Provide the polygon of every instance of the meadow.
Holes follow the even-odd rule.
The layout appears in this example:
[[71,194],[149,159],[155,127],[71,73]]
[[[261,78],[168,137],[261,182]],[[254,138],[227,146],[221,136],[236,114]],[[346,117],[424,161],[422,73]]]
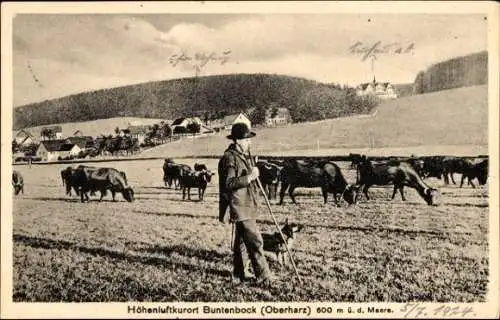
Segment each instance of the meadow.
[[[439,206],[428,206],[413,189],[406,189],[407,201],[403,202],[398,194],[395,200],[389,201],[393,189],[385,188],[370,188],[371,201],[364,200],[355,206],[335,206],[330,195],[329,204],[323,205],[319,189],[296,189],[298,205],[293,205],[287,195],[283,207],[272,200],[272,209],[281,224],[286,218],[305,226],[297,241],[293,254],[304,284],[299,285],[291,269],[280,269],[276,263],[270,263],[277,280],[269,289],[250,284],[235,286],[230,283],[232,264],[230,243],[231,225],[218,223],[218,199],[217,176],[212,180],[203,202],[196,201],[198,195],[192,191],[194,201],[183,201],[180,191],[165,188],[162,179],[162,159],[91,164],[125,171],[136,195],[136,201],[128,204],[119,193],[114,203],[109,195],[100,204],[95,197],[88,203],[80,203],[79,198],[65,196],[59,172],[68,165],[61,164],[24,166],[14,166],[25,176],[25,193],[13,198],[13,301],[61,302],[186,301],[292,301],[391,302],[422,301],[445,302],[485,302],[489,277],[488,242],[488,188],[444,186],[440,180],[426,179],[428,185],[439,188],[441,195]],[[258,223],[262,231],[275,232],[274,223],[263,205]],[[349,169],[348,163],[338,162],[348,182],[355,182],[355,171]],[[199,160],[215,171],[217,160]],[[195,159],[181,159],[182,163],[194,165]]]
[[[256,154],[265,155],[300,156],[305,154],[322,156],[333,155],[345,155],[354,152],[380,156],[385,155],[408,156],[415,154],[420,156],[429,155],[443,155],[472,156],[488,153],[488,101],[487,86],[482,85],[442,91],[412,96],[381,102],[373,116],[352,116],[306,123],[298,123],[283,127],[256,129],[258,137],[251,142]],[[223,147],[227,143],[226,132],[216,135],[170,143],[145,152],[144,156],[153,156],[157,155],[174,157],[194,155],[220,155]]]

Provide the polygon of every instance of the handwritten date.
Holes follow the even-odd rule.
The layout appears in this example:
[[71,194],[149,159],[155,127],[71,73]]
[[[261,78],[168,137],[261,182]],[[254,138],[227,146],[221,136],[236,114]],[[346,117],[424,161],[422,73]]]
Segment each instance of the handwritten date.
[[464,318],[475,316],[474,310],[471,306],[449,305],[443,304],[437,307],[433,306],[431,307],[423,305],[419,303],[413,303],[409,302],[404,305],[400,310],[404,315],[402,316],[405,318],[415,318],[432,317],[445,318],[443,317],[455,318],[459,317]]

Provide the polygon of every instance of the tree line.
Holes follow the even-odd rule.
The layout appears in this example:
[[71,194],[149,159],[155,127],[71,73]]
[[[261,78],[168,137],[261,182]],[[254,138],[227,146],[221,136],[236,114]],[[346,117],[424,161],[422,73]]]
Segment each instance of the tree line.
[[222,118],[227,115],[251,109],[262,110],[272,106],[288,108],[294,122],[309,121],[369,112],[378,102],[374,99],[356,96],[354,89],[336,84],[325,84],[301,78],[280,75],[258,74],[233,74],[177,79],[88,92],[14,108],[14,129],[46,124],[85,121],[117,117],[136,117],[173,119],[186,116],[198,116],[206,121]]
[[467,86],[487,84],[488,78],[488,55],[486,51],[481,52],[461,57],[450,59],[433,65],[424,71],[420,71],[415,78],[413,86],[413,94],[419,94]]

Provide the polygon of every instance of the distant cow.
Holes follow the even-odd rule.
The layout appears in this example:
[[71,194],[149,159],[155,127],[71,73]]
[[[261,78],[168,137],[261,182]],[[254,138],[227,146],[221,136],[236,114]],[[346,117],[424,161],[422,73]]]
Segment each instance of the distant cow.
[[65,169],[61,171],[61,176],[63,184],[64,187],[65,185],[66,191],[66,195],[72,196],[71,195],[71,190],[73,189],[78,197],[79,193],[78,188],[76,185],[75,177],[74,172],[75,174],[75,169],[69,166]]
[[100,202],[109,189],[112,194],[113,201],[115,201],[115,196],[116,192],[121,192],[125,200],[129,202],[134,201],[134,191],[128,184],[122,173],[115,169],[111,168],[97,168],[93,167],[79,166],[75,171],[75,181],[80,193],[81,201],[84,202],[84,198],[88,201],[89,199],[88,192],[96,191],[100,191],[101,195],[99,200]]
[[386,163],[380,163],[376,164],[366,159],[358,165],[359,179],[357,187],[358,190],[362,190],[368,200],[369,200],[368,191],[369,187],[376,185],[388,185],[393,184],[394,188],[391,200],[395,198],[397,190],[399,190],[403,201],[406,200],[403,189],[406,186],[416,189],[419,194],[427,203],[429,205],[435,204],[437,196],[439,195],[438,191],[426,185],[411,165],[403,161],[399,162],[394,160]]
[[321,187],[325,205],[327,203],[328,193],[333,193],[335,203],[338,204],[337,194],[341,194],[341,197],[349,204],[353,204],[355,200],[355,195],[354,188],[347,183],[341,172],[339,167],[334,162],[310,162],[297,160],[286,161],[281,173],[281,181],[282,185],[280,191],[280,204],[283,204],[283,199],[286,191],[288,188],[288,193],[294,204],[297,204],[293,192],[297,187],[312,188]]
[[357,168],[355,167],[361,162],[362,156],[361,154],[355,153],[351,153],[349,154],[349,158],[351,161],[351,166],[350,164],[351,169]]
[[458,173],[463,175],[464,173],[472,164],[471,160],[465,158],[455,157],[443,157],[443,176],[445,184],[449,184],[450,177],[453,184],[457,184],[456,183],[453,176],[454,173]]
[[205,164],[201,164],[195,163],[194,166],[194,170],[197,171],[204,171],[202,170],[208,171],[208,170]]
[[198,188],[199,200],[202,201],[204,196],[205,190],[207,186],[211,181],[211,177],[214,176],[212,172],[205,170],[200,171],[196,171],[183,174],[180,178],[179,183],[182,190],[183,196],[184,201],[186,197],[186,190],[187,192],[187,196],[188,200],[191,200],[190,195],[190,188]]
[[256,164],[259,170],[260,174],[259,178],[264,189],[267,194],[268,199],[276,199],[277,193],[278,183],[279,185],[280,172],[282,168],[275,164],[270,162],[258,161]]
[[174,182],[173,175],[173,168],[177,167],[176,166],[175,162],[172,159],[168,158],[166,158],[163,167],[164,176],[163,174],[163,178],[166,188],[167,186],[170,188]]
[[488,167],[489,163],[488,158],[478,163],[470,163],[464,170],[461,181],[460,187],[462,187],[465,179],[468,179],[468,183],[474,188],[476,187],[472,181],[475,178],[477,178],[480,185],[485,185],[487,181],[488,175]]
[[14,190],[14,194],[17,195],[21,192],[24,194],[24,180],[22,175],[19,171],[15,170],[13,170],[12,175],[12,183]]
[[444,157],[442,156],[428,156],[426,157],[422,157],[423,161],[424,161],[423,168],[423,175],[425,178],[434,177],[438,179],[442,179],[444,172],[444,162],[443,164]]
[[180,187],[179,182],[180,177],[192,171],[193,171],[190,166],[183,164],[179,164],[175,163],[171,160],[167,159],[163,166],[165,187],[167,185],[170,189],[174,184],[174,188],[177,189]]

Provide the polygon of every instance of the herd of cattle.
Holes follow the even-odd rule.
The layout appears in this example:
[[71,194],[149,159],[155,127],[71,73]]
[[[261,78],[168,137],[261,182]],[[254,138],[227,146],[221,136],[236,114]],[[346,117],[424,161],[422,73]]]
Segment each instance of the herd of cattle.
[[[293,192],[297,187],[308,188],[321,188],[324,203],[327,203],[328,194],[332,193],[336,204],[343,200],[350,205],[358,202],[363,194],[369,201],[368,189],[374,185],[394,185],[392,200],[399,189],[403,201],[407,200],[402,189],[406,186],[415,189],[428,205],[435,205],[439,196],[438,190],[428,186],[423,180],[432,177],[443,179],[445,184],[456,183],[453,176],[456,173],[462,174],[460,188],[466,180],[475,189],[473,180],[477,179],[480,185],[486,184],[488,176],[488,157],[469,158],[436,156],[402,159],[391,159],[379,161],[357,154],[350,154],[351,168],[356,170],[356,184],[348,184],[338,165],[331,161],[314,159],[296,159],[257,161],[256,165],[259,169],[261,182],[269,199],[276,199],[280,183],[279,204],[283,204],[284,197],[287,191],[293,203],[297,203]],[[73,190],[80,197],[82,202],[89,201],[89,194],[94,196],[96,191],[100,192],[100,202],[110,190],[114,202],[116,193],[122,193],[124,199],[130,202],[134,201],[134,191],[128,184],[126,174],[113,168],[101,168],[80,165],[76,168],[68,167],[60,172],[67,195],[71,195]],[[163,180],[166,187],[182,190],[182,200],[190,199],[190,189],[198,189],[199,201],[203,200],[205,191],[214,174],[203,164],[196,163],[193,168],[185,164],[177,163],[171,159],[166,159],[163,166]],[[15,195],[24,192],[24,181],[20,172],[13,170],[12,181]]]
[[[399,189],[403,201],[406,200],[403,190],[405,186],[415,189],[428,205],[436,204],[439,194],[438,190],[430,187],[423,180],[432,177],[444,180],[445,184],[449,184],[449,178],[455,184],[453,174],[458,173],[462,174],[461,188],[466,178],[471,186],[475,188],[473,180],[477,179],[480,185],[485,185],[488,175],[488,157],[470,158],[436,156],[428,157],[377,161],[358,154],[351,154],[351,167],[357,170],[356,183],[352,185],[348,184],[338,165],[331,161],[313,159],[299,160],[298,159],[257,161],[256,165],[259,169],[261,182],[269,199],[276,199],[279,184],[281,184],[279,195],[279,204],[283,204],[284,197],[287,191],[293,203],[297,203],[293,192],[297,187],[308,188],[321,188],[324,203],[327,203],[328,194],[332,193],[336,204],[343,199],[349,204],[354,204],[364,195],[369,201],[368,189],[374,185],[394,185],[392,200]],[[203,200],[203,193],[213,174],[202,164],[195,164],[194,169],[187,165],[176,163],[171,159],[166,159],[163,168],[165,186],[183,189],[183,200],[185,196],[185,191],[191,188],[198,188],[200,193],[199,199]]]

